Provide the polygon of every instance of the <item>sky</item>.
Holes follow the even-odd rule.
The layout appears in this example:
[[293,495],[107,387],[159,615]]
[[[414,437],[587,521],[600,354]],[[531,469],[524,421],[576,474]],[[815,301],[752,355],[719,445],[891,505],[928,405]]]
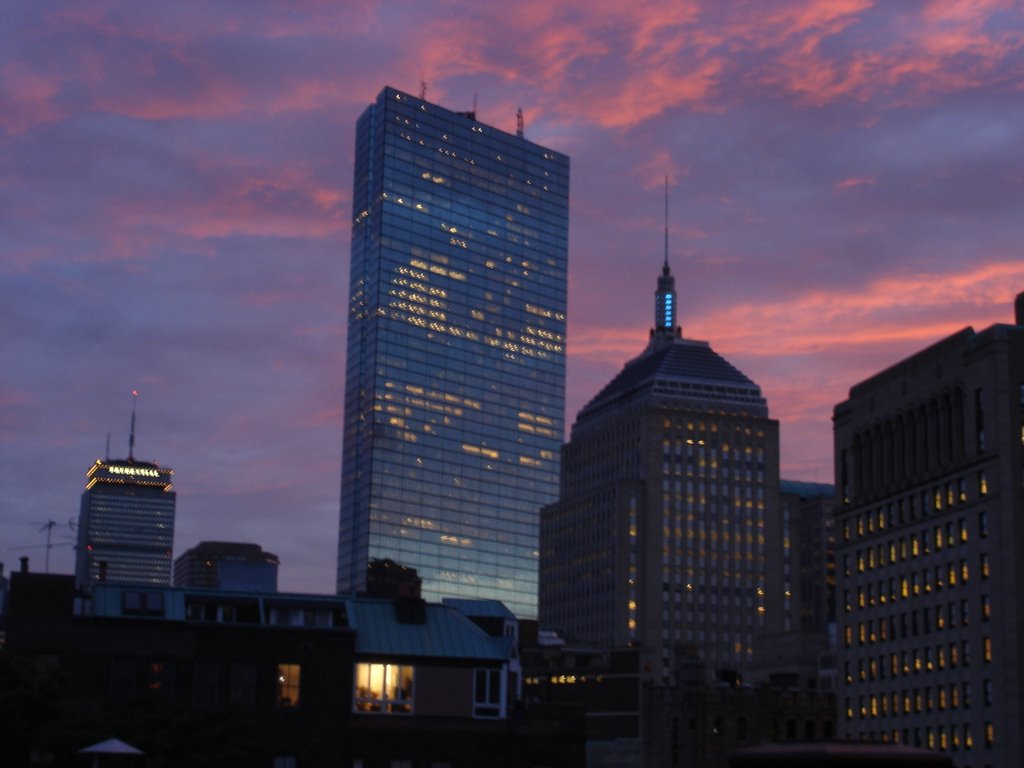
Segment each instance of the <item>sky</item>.
[[6,0],[0,30],[0,559],[11,570],[22,555],[43,570],[47,521],[53,520],[50,572],[73,571],[72,536],[86,470],[98,458],[127,456],[132,389],[138,390],[135,457],[173,467],[177,501],[175,555],[205,539],[257,542],[281,557],[280,588],[325,594],[334,591],[355,119],[387,84],[453,110],[476,109],[480,121],[511,132],[522,108],[527,138],[571,156],[567,422],[646,342],[664,249],[664,183],[668,178],[670,262],[677,280],[684,337],[703,339],[762,387],[780,429],[784,478],[832,482],[831,412],[854,384],[962,327],[1013,321],[1012,298],[1024,288],[1024,8],[1014,0],[719,0],[668,2],[594,0],[444,1],[45,2]]

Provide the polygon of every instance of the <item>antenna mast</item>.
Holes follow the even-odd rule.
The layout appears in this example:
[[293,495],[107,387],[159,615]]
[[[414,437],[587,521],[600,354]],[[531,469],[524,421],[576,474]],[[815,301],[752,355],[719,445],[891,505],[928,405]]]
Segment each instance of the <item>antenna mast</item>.
[[664,190],[665,218],[664,227],[664,269],[668,271],[668,255],[669,249],[668,242],[669,238],[668,219],[668,174],[665,175]]
[[517,122],[517,128],[516,135],[521,138],[524,137],[525,125],[523,112],[520,106],[517,110],[516,120]]
[[44,573],[49,574],[50,555],[50,551],[52,547],[51,542],[52,530],[58,524],[50,518],[43,527],[46,531],[47,535],[46,544],[46,552]]
[[139,391],[132,389],[132,411],[131,420],[130,439],[128,460],[133,462],[134,458],[133,455],[135,439],[136,408],[136,404]]

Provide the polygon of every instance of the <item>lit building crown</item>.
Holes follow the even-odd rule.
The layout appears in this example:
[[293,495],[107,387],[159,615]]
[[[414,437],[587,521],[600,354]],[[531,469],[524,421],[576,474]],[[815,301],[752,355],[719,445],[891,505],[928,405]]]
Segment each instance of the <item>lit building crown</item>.
[[661,275],[658,279],[656,294],[655,325],[652,331],[652,344],[681,337],[681,327],[677,325],[677,297],[674,278],[671,273],[666,256]]

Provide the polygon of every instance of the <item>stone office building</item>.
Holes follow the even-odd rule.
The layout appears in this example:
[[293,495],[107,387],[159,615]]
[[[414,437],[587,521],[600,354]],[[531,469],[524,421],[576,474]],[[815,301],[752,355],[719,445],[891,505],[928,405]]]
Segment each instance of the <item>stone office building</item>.
[[837,499],[838,696],[840,733],[848,738],[894,741],[950,753],[959,768],[1013,768],[1024,764],[1024,715],[1021,676],[1024,669],[1024,390],[1024,296],[1017,296],[1015,324],[998,324],[981,331],[967,327],[853,387],[834,413]]

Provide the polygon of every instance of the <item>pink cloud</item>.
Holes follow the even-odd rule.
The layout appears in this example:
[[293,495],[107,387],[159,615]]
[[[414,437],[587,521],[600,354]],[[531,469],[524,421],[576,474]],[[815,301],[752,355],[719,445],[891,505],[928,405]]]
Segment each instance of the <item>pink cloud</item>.
[[[1007,2],[940,2],[887,14],[882,32],[867,48],[860,39],[862,21],[881,18],[882,7],[871,0],[824,0],[718,6],[689,3],[668,7],[658,2],[581,4],[577,7],[527,0],[510,16],[501,5],[451,6],[447,14],[411,14],[396,27],[419,22],[422,34],[409,38],[394,69],[428,79],[432,99],[446,98],[447,80],[469,74],[494,76],[506,83],[519,83],[544,94],[545,111],[611,128],[626,128],[678,107],[706,110],[723,109],[732,97],[721,88],[742,60],[746,81],[813,105],[890,93],[901,83],[920,95],[973,87],[1023,44],[1018,34],[986,32],[985,25]],[[213,9],[193,20],[186,14],[121,14],[74,7],[49,14],[47,30],[76,30],[93,44],[79,44],[67,53],[72,66],[53,74],[10,72],[3,79],[18,85],[16,117],[0,117],[12,132],[61,117],[52,100],[63,84],[86,84],[96,109],[148,120],[302,111],[369,98],[332,72],[282,73],[279,88],[248,81],[210,58],[214,38],[232,33],[284,45],[305,37],[315,42],[334,37],[338,46],[397,24],[394,16],[367,1],[354,7],[313,4],[294,14],[255,12],[239,17]],[[189,78],[188,88],[176,91],[157,75],[157,62],[171,62]],[[148,52],[129,62],[115,58],[118,45],[127,42]],[[115,71],[129,87],[110,87]]]
[[200,170],[212,183],[201,195],[188,193],[157,207],[148,200],[131,201],[119,199],[110,203],[109,220],[120,222],[120,230],[130,232],[135,246],[138,234],[156,226],[160,233],[172,232],[192,238],[219,237],[242,234],[263,236],[342,237],[349,228],[348,194],[315,180],[309,170],[298,167],[266,169],[261,171],[236,169],[228,162],[223,165],[207,164]]
[[1013,296],[1016,286],[1024,287],[1024,264],[1016,261],[995,261],[961,273],[902,275],[879,279],[856,294],[813,289],[804,295],[784,301],[732,306],[700,318],[700,332],[723,347],[744,355],[758,356],[815,354],[826,351],[854,350],[880,344],[927,345],[964,326],[963,320],[949,320],[949,306],[954,303],[971,305],[977,312],[972,320],[980,325],[986,322],[1010,321]]
[[875,177],[850,177],[835,183],[832,188],[837,191],[843,191],[860,186],[869,185],[874,185],[877,180]]
[[0,129],[15,135],[20,134],[39,124],[52,123],[62,118],[65,114],[54,103],[54,97],[59,93],[59,85],[56,80],[41,73],[20,62],[11,62],[0,68],[0,100],[3,104],[0,114]]

